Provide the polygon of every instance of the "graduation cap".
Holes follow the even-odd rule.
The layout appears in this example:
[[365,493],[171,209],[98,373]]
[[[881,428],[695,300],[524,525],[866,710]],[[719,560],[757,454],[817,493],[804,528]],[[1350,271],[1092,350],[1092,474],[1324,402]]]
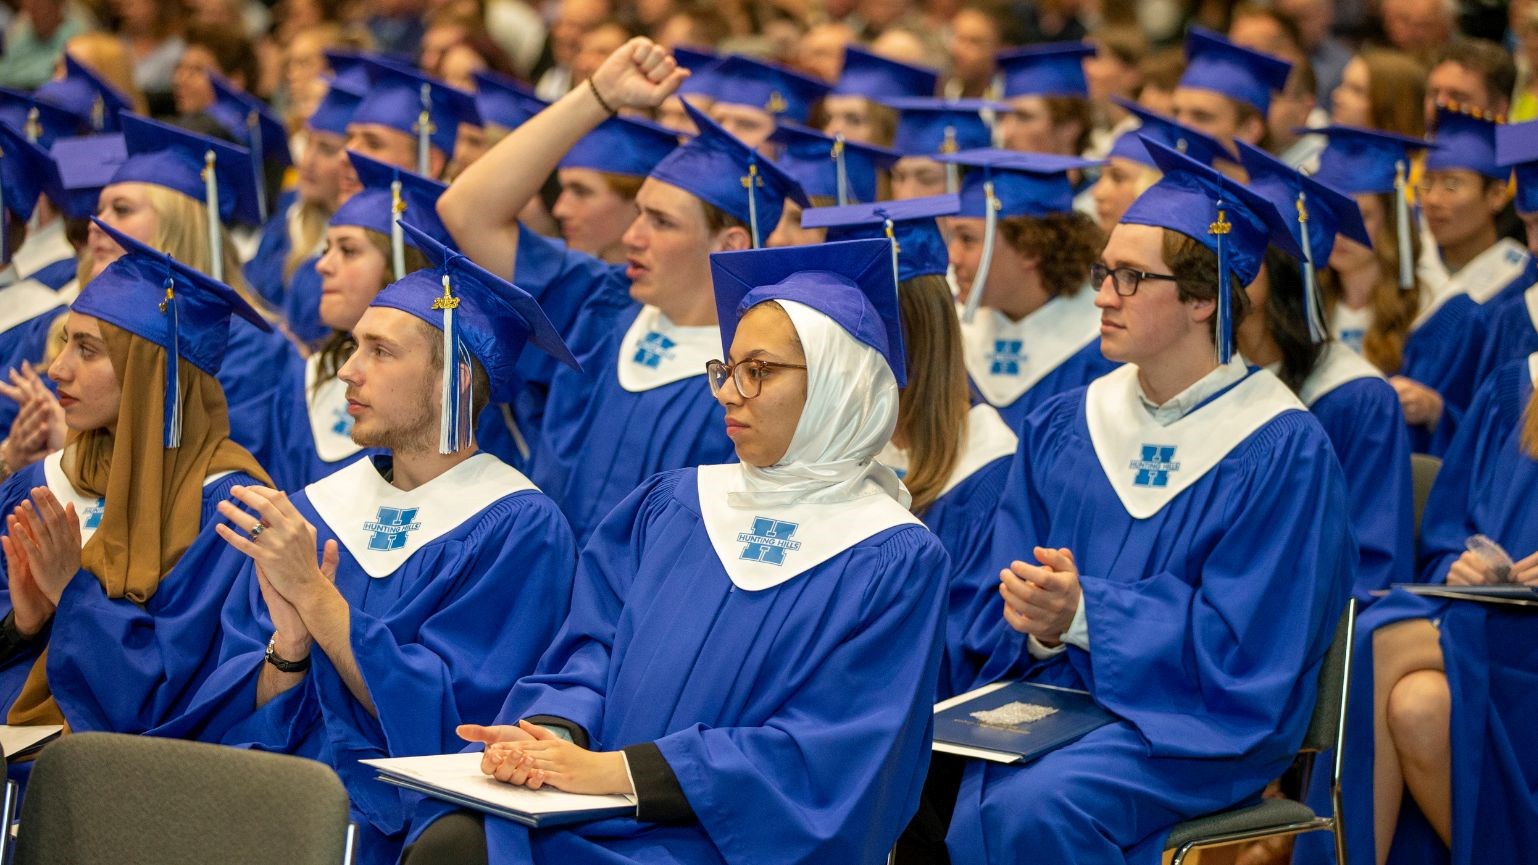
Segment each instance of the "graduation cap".
[[62,138],[54,142],[49,151],[57,169],[61,196],[55,202],[66,217],[78,219],[89,217],[97,211],[101,190],[110,183],[119,168],[128,157],[126,144],[122,132],[97,135]]
[[473,356],[487,373],[493,402],[506,403],[514,399],[519,378],[514,370],[525,346],[529,342],[578,372],[582,368],[532,295],[480,267],[411,224],[403,223],[405,234],[436,266],[432,269],[413,272],[385,287],[370,305],[397,309],[410,314],[443,332],[444,346],[443,406],[440,421],[440,453],[451,453],[470,446],[470,410],[457,359]]
[[353,166],[362,189],[342,204],[327,224],[333,226],[358,226],[390,237],[392,270],[395,280],[405,277],[404,246],[417,246],[404,235],[401,225],[406,216],[423,231],[438,237],[448,237],[449,233],[437,216],[436,202],[448,186],[399,167],[374,160],[350,150],[346,152]]
[[1230,292],[1230,273],[1238,277],[1241,284],[1248,285],[1256,278],[1268,245],[1274,245],[1300,261],[1304,256],[1294,239],[1289,225],[1268,199],[1223,174],[1155,141],[1144,142],[1164,176],[1132,203],[1120,222],[1165,228],[1187,235],[1215,253],[1218,260],[1217,325],[1217,347],[1219,363],[1228,364],[1233,352],[1233,325]]
[[1269,200],[1288,222],[1291,233],[1302,253],[1305,312],[1312,341],[1318,343],[1328,338],[1317,292],[1315,269],[1328,262],[1337,234],[1344,234],[1354,241],[1370,248],[1372,244],[1358,206],[1352,198],[1300,173],[1264,151],[1242,142],[1236,143],[1252,189]]
[[1017,216],[1040,217],[1073,211],[1074,191],[1067,172],[1091,167],[1099,163],[1075,157],[984,148],[938,157],[940,161],[970,168],[961,187],[959,216],[985,219],[984,242],[977,273],[962,314],[964,323],[972,321],[981,302],[995,247],[997,219]]
[[691,95],[712,97],[718,83],[712,76],[714,69],[724,60],[723,56],[714,52],[697,48],[680,47],[672,48],[672,54],[678,66],[689,71],[689,75],[680,85],[677,91],[677,96]]
[[872,239],[891,240],[894,265],[899,283],[924,275],[945,275],[949,265],[948,249],[936,221],[936,217],[956,215],[960,208],[959,196],[940,195],[902,200],[809,209],[803,212],[802,226],[808,228],[827,228],[829,241]]
[[890,149],[845,140],[842,136],[832,137],[800,124],[781,123],[769,139],[782,145],[782,153],[776,164],[797,181],[808,196],[829,198],[840,204],[874,201],[877,197],[878,171],[888,169],[900,158],[900,154]]
[[56,198],[60,196],[57,175],[52,157],[41,147],[27,140],[23,133],[7,124],[0,123],[0,263],[9,263],[13,251],[9,248],[11,220],[16,220],[24,224],[30,219],[40,197],[46,194]]
[[92,70],[66,53],[64,57],[65,65],[65,77],[44,83],[34,94],[39,101],[48,102],[65,109],[85,120],[92,132],[118,131],[120,114],[132,111],[132,104],[129,98],[103,79]]
[[767,225],[770,231],[780,220],[785,199],[791,199],[805,208],[811,205],[798,183],[780,168],[685,101],[684,108],[699,130],[697,137],[676,148],[653,169],[650,176],[678,187],[706,201],[748,225],[754,249],[760,247],[765,234],[760,228]]
[[114,324],[166,349],[164,418],[164,447],[179,447],[181,436],[181,388],[179,362],[182,358],[207,374],[217,375],[229,344],[230,314],[238,315],[265,332],[272,326],[232,288],[131,238],[93,217],[93,222],[125,251],[82,288],[71,309]]
[[695,74],[705,68],[720,61],[723,57],[715,52],[704,48],[679,45],[672,48],[671,53],[677,65]]
[[255,176],[247,149],[215,138],[131,114],[123,114],[120,120],[128,155],[109,182],[141,182],[162,186],[182,193],[205,204],[209,213],[208,229],[216,279],[222,279],[222,249],[221,222],[260,223]]
[[481,69],[473,74],[477,89],[474,99],[477,110],[483,121],[513,130],[550,105],[538,97],[528,86],[510,77]]
[[311,129],[346,137],[347,127],[363,98],[361,92],[352,90],[339,79],[332,79],[325,94],[305,123]]
[[933,156],[989,146],[992,141],[992,131],[981,115],[983,110],[1002,111],[1008,107],[992,101],[973,99],[949,100],[934,98],[883,99],[881,103],[900,112],[892,147],[906,156]]
[[1485,114],[1461,111],[1455,105],[1437,107],[1435,134],[1431,140],[1437,146],[1427,154],[1424,167],[1427,172],[1445,170],[1466,169],[1496,180],[1507,180],[1510,176],[1510,168],[1499,163],[1496,154],[1496,131],[1499,125]]
[[447,157],[453,154],[460,123],[481,124],[473,96],[420,72],[381,62],[371,56],[357,59],[367,73],[369,82],[366,94],[354,112],[352,123],[381,125],[407,133],[417,139],[417,173],[428,175],[430,147],[436,147]]
[[368,92],[371,84],[370,69],[376,66],[388,67],[405,72],[413,72],[415,68],[411,65],[384,55],[358,51],[331,49],[323,53],[334,75],[333,87],[339,84],[345,89],[361,95]]
[[1130,100],[1113,96],[1112,101],[1126,110],[1141,121],[1139,127],[1118,137],[1106,156],[1126,158],[1149,166],[1155,165],[1143,143],[1143,139],[1153,140],[1179,151],[1210,167],[1219,157],[1234,162],[1234,154],[1216,139],[1182,124],[1170,117],[1149,110]]
[[617,116],[606,120],[578,141],[559,162],[560,168],[582,168],[637,177],[645,177],[669,154],[679,146],[680,136],[678,132],[649,121]]
[[812,106],[823,98],[831,89],[827,83],[781,66],[739,55],[730,55],[703,70],[696,85],[687,92],[701,92],[718,102],[751,106],[767,112],[777,120],[784,118],[804,123],[809,119]]
[[906,367],[896,280],[892,265],[890,239],[844,241],[807,246],[711,253],[710,262],[724,354],[729,355],[739,320],[753,306],[771,300],[797,301],[826,315],[858,341],[876,350],[886,359],[900,388],[906,384]]
[[1088,98],[1088,88],[1082,61],[1097,54],[1095,46],[1081,42],[1057,42],[1032,46],[999,54],[996,59],[1003,78],[1003,93],[1005,98],[1024,96],[1052,96]]
[[1187,65],[1178,86],[1211,91],[1255,107],[1263,117],[1268,113],[1272,93],[1284,90],[1293,65],[1284,59],[1235,44],[1219,33],[1197,26],[1191,26],[1186,43]]
[[1519,212],[1527,214],[1538,212],[1538,120],[1524,123],[1505,125],[1496,128],[1496,154],[1499,165],[1515,169],[1518,190],[1513,204]]
[[282,123],[264,102],[236,88],[220,75],[210,71],[209,76],[215,100],[206,113],[228,130],[236,140],[249,150],[253,167],[260,221],[265,223],[268,210],[266,194],[265,166],[270,162],[282,168],[293,164],[288,145],[287,131]]
[[1415,268],[1411,238],[1413,225],[1410,215],[1408,185],[1415,152],[1439,146],[1418,138],[1376,130],[1336,124],[1310,131],[1325,135],[1328,143],[1320,155],[1318,168],[1312,176],[1316,180],[1346,194],[1394,194],[1397,228],[1396,239],[1399,261],[1399,286],[1406,291],[1416,289]]
[[7,88],[0,88],[0,123],[5,123],[19,131],[30,141],[48,149],[56,139],[80,134],[88,128],[89,119],[62,107],[35,98],[29,94]]
[[904,63],[884,57],[854,45],[849,45],[846,49],[843,67],[838,83],[832,88],[835,94],[860,96],[879,101],[893,98],[933,96],[938,85],[939,74],[933,69]]

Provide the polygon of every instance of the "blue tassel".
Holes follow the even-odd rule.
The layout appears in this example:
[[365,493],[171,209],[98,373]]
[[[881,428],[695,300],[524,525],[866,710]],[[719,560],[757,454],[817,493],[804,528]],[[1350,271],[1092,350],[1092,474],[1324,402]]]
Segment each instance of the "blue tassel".
[[456,311],[461,299],[452,296],[449,274],[442,274],[443,295],[433,302],[432,308],[443,312],[443,349],[442,410],[440,420],[440,454],[451,454],[470,445],[469,408],[462,398],[463,383],[460,368],[468,356],[461,343],[456,320]]
[[1209,225],[1209,233],[1215,237],[1218,263],[1217,312],[1218,318],[1216,339],[1219,364],[1228,364],[1232,358],[1233,346],[1230,271],[1225,239],[1232,229],[1232,225],[1227,221],[1224,202],[1220,197],[1217,202],[1217,221]]
[[1305,313],[1311,342],[1317,344],[1325,341],[1326,337],[1317,291],[1316,268],[1308,225],[1308,216],[1306,206],[1306,194],[1300,191],[1296,202],[1301,239],[1302,250],[1304,254],[1303,268]]
[[835,162],[836,176],[836,202],[838,206],[845,206],[851,203],[848,187],[848,179],[845,152],[845,140],[842,134],[836,136],[831,155]]
[[179,448],[182,436],[182,398],[179,375],[180,354],[179,345],[179,316],[175,300],[174,279],[168,275],[164,283],[165,297],[159,306],[161,313],[169,316],[167,355],[165,374],[165,393],[163,409],[163,444],[166,449]]
[[268,215],[268,205],[266,199],[267,190],[264,169],[264,146],[259,114],[252,110],[247,117],[248,136],[251,143],[250,148],[257,194],[257,200],[260,222],[264,226]]

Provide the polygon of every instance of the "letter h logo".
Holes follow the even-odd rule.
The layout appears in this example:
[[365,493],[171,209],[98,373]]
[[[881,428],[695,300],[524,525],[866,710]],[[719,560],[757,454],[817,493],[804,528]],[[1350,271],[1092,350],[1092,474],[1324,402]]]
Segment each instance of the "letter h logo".
[[377,521],[365,522],[363,528],[372,534],[368,546],[369,550],[384,551],[398,550],[405,547],[410,532],[421,528],[421,523],[414,520],[419,508],[399,508],[380,506]]
[[1162,488],[1167,486],[1170,472],[1179,470],[1180,464],[1173,459],[1177,446],[1144,444],[1141,447],[1141,458],[1132,461],[1129,466],[1137,471],[1133,484],[1137,486]]
[[995,340],[995,344],[990,371],[994,375],[1001,375],[1018,376],[1021,371],[1021,365],[1024,360],[1022,340]]
[[778,566],[783,564],[786,552],[799,550],[802,543],[790,539],[798,528],[798,524],[764,517],[755,517],[752,530],[738,534],[737,541],[746,545],[740,556],[744,560],[758,561]]

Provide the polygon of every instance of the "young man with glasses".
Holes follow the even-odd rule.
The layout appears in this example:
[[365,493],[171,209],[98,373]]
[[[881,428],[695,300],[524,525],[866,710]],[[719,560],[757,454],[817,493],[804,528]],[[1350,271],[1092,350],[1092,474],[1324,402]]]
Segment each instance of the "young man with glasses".
[[968,763],[947,840],[952,863],[1011,863],[1023,848],[1044,861],[1154,862],[1170,828],[1180,821],[1252,799],[1293,760],[1310,716],[1317,672],[1346,599],[1356,558],[1342,476],[1324,431],[1279,379],[1232,352],[1232,327],[1247,306],[1243,286],[1255,278],[1268,243],[1299,255],[1283,219],[1268,202],[1202,164],[1149,142],[1164,178],[1136,201],[1114,229],[1096,267],[1101,352],[1125,365],[1083,388],[1061,394],[1027,417],[995,524],[992,548],[970,566],[997,574],[1003,603],[975,622],[966,647],[985,656],[979,684],[1011,678],[1086,690],[1117,719],[1026,765]]

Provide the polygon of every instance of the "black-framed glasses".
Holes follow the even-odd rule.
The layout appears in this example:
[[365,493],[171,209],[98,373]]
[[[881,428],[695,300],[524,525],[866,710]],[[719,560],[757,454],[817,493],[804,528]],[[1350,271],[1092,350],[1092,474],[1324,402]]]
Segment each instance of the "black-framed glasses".
[[794,369],[807,370],[807,365],[768,361],[756,358],[749,358],[733,364],[728,364],[720,360],[712,360],[706,363],[707,378],[712,394],[718,394],[728,378],[732,379],[739,394],[744,400],[756,398],[761,392],[763,381],[779,369]]
[[1135,294],[1142,280],[1179,281],[1174,275],[1152,273],[1138,270],[1128,267],[1111,268],[1101,262],[1094,262],[1090,268],[1091,285],[1097,289],[1104,284],[1107,277],[1112,277],[1114,290],[1119,296],[1128,297]]

